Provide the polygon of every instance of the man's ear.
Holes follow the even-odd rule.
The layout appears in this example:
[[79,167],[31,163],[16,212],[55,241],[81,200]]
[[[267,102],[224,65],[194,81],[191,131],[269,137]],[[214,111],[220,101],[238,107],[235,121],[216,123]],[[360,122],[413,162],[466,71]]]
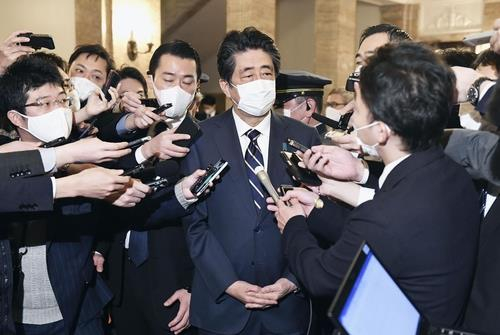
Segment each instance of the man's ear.
[[380,121],[377,131],[377,139],[379,144],[385,145],[393,133],[393,132],[385,123],[381,122]]
[[306,115],[309,117],[311,117],[314,112],[316,112],[317,107],[316,102],[314,99],[308,98],[306,101]]
[[223,79],[219,79],[219,84],[221,89],[226,96],[227,98],[231,98],[230,91],[229,83],[225,80]]
[[12,124],[17,127],[27,128],[26,127],[26,121],[17,111],[11,110],[7,112],[7,117]]

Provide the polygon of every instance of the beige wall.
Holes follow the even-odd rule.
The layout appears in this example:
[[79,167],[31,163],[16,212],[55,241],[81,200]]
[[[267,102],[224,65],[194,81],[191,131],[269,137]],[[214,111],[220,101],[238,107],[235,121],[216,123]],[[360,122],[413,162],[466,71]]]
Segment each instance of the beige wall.
[[314,45],[315,41],[314,32],[314,1],[294,0],[279,0],[277,4],[277,31],[276,42],[281,54],[282,60],[282,69],[304,70],[314,72],[314,54],[315,50]]
[[368,27],[382,23],[381,18],[380,8],[378,6],[362,2],[358,2],[357,6],[356,21],[357,19],[356,34],[356,48],[358,45],[359,41],[362,31]]
[[74,49],[75,43],[75,29],[74,0],[45,0],[41,1],[33,0],[2,0],[0,14],[0,40],[5,40],[10,33],[14,31],[23,29],[30,30],[35,33],[45,34],[49,34],[53,37],[56,48],[54,52],[58,54],[67,60]]

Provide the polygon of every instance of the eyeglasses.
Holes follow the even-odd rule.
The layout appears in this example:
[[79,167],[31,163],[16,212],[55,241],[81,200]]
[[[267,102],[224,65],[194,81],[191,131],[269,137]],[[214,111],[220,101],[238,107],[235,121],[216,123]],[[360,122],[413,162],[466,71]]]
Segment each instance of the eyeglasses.
[[58,106],[61,107],[70,107],[72,102],[72,98],[70,97],[65,97],[63,98],[54,99],[50,100],[45,98],[41,98],[37,99],[34,103],[27,104],[23,106],[25,107],[40,107],[46,109],[47,109]]

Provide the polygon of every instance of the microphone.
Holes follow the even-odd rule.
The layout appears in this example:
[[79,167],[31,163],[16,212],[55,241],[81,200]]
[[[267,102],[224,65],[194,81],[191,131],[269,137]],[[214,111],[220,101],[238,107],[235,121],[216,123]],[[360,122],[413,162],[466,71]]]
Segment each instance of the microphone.
[[278,202],[280,198],[273,186],[268,175],[262,166],[257,166],[254,171],[261,183],[272,198],[275,203],[279,203]]
[[339,122],[324,116],[318,113],[313,113],[312,116],[312,118],[319,122],[327,125],[334,129],[339,129]]

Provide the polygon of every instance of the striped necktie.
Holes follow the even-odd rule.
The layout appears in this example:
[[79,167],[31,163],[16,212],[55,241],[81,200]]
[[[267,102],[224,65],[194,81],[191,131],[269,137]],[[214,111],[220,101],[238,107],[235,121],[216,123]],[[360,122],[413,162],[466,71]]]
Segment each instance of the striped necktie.
[[257,143],[257,139],[260,134],[259,130],[251,129],[244,134],[250,139],[250,144],[249,144],[245,153],[245,162],[248,179],[251,187],[254,203],[258,212],[266,206],[266,203],[263,190],[258,178],[254,171],[257,166],[264,166],[262,153]]

